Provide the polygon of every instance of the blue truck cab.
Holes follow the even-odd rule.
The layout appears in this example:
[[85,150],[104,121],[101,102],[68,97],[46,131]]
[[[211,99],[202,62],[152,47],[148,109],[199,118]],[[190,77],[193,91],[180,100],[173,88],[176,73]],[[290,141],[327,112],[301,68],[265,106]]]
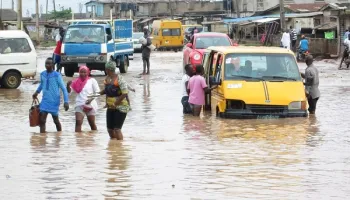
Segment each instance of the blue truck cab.
[[67,77],[72,77],[76,71],[78,73],[79,66],[86,65],[91,70],[96,70],[105,71],[105,64],[111,59],[115,61],[121,73],[125,73],[128,71],[129,63],[129,57],[133,55],[132,30],[132,20],[128,19],[113,20],[112,23],[99,23],[92,21],[75,22],[68,26],[67,30],[64,37],[61,50],[61,64],[64,68],[64,72]]

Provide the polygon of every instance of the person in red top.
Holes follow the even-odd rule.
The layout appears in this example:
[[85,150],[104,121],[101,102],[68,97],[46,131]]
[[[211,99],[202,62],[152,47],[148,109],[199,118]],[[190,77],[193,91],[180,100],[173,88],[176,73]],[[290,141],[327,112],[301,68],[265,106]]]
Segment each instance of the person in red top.
[[64,35],[65,32],[63,28],[60,28],[59,31],[60,39],[61,40],[57,41],[57,44],[53,54],[53,57],[54,65],[57,65],[57,70],[55,71],[60,72],[61,70],[60,62],[61,60],[61,55],[60,57],[61,52],[61,48]]

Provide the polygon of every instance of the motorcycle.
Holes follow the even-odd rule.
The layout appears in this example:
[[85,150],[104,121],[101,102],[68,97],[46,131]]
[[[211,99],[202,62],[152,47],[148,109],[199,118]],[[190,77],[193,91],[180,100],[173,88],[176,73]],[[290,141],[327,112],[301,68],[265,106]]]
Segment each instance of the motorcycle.
[[297,61],[305,61],[306,57],[309,55],[309,51],[308,50],[304,51],[303,51],[300,49],[298,49],[297,54]]

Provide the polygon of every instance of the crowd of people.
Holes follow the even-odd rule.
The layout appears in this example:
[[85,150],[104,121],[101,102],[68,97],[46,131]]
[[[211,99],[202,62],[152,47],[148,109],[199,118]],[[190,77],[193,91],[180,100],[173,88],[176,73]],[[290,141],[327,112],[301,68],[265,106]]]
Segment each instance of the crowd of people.
[[99,86],[96,80],[90,77],[90,71],[88,67],[84,66],[79,68],[79,77],[76,79],[65,84],[60,73],[54,70],[54,63],[52,57],[46,59],[45,64],[46,70],[40,74],[40,84],[33,96],[34,101],[38,99],[38,94],[42,93],[42,99],[39,105],[40,113],[40,133],[46,133],[46,120],[48,115],[51,115],[56,126],[57,131],[62,131],[62,127],[59,118],[60,94],[60,90],[62,91],[64,99],[64,105],[65,111],[69,111],[69,94],[75,93],[76,94],[74,111],[75,110],[75,132],[81,132],[83,120],[86,114],[91,130],[98,130],[95,121],[95,117],[98,110],[98,106],[95,98],[100,95],[106,95],[106,124],[109,135],[111,139],[123,140],[122,128],[126,117],[130,109],[130,104],[127,97],[129,89],[135,91],[135,90],[128,85],[121,75],[115,72],[116,70],[116,63],[113,61],[109,61],[105,66],[107,75],[104,81],[104,89],[100,90]]
[[306,35],[302,35],[299,43],[297,47],[296,45],[297,41],[297,33],[295,29],[294,30],[292,26],[290,26],[290,30],[284,30],[281,40],[281,47],[289,49],[294,51],[300,54],[309,50],[309,42],[305,36]]

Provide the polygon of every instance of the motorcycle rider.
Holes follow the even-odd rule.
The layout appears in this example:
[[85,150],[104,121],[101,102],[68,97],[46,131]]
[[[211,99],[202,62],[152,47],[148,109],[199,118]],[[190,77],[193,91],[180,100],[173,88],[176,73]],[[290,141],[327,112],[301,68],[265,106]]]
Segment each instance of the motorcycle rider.
[[302,54],[309,50],[309,42],[305,37],[305,35],[302,35],[301,38],[298,48],[299,50],[298,55],[299,53],[299,57],[300,59],[300,55],[304,55]]

